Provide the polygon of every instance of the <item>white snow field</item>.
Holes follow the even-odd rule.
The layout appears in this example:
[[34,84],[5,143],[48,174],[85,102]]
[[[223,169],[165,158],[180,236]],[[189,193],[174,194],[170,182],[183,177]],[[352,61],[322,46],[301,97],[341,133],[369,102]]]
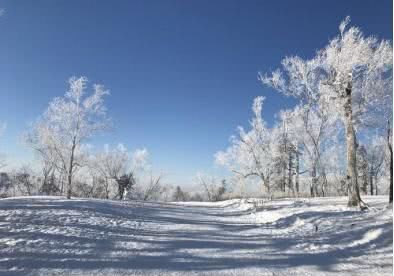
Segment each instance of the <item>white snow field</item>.
[[286,199],[265,202],[256,210],[253,205],[241,200],[232,200],[215,203],[160,203],[124,202],[84,199],[67,200],[60,197],[20,197],[0,200],[0,274],[5,275],[392,275],[393,238],[392,209],[387,208],[387,196],[364,197],[371,209],[363,212],[346,208],[346,198]]

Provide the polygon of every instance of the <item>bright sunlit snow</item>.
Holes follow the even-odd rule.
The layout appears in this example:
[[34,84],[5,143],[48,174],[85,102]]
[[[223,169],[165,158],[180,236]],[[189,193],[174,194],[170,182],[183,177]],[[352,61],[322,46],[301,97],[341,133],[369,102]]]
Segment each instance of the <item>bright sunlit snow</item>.
[[266,201],[255,207],[254,200],[231,200],[214,203],[181,203],[124,202],[87,199],[66,200],[60,197],[24,197],[0,200],[0,271],[9,275],[219,275],[325,275],[353,275],[357,269],[357,275],[392,275],[392,210],[387,208],[385,195],[364,198],[371,206],[371,210],[363,212],[355,209],[345,208],[347,198],[301,199],[287,199]]

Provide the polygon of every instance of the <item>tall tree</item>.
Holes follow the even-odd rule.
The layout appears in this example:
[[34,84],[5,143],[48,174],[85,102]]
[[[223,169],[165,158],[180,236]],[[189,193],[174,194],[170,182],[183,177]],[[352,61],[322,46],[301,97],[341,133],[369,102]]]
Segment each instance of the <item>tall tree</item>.
[[[310,188],[311,196],[318,196],[317,185],[319,178],[324,180],[325,176],[325,170],[324,163],[322,159],[325,150],[327,142],[334,131],[333,124],[335,122],[335,118],[330,118],[329,114],[330,112],[326,105],[320,104],[316,106],[302,105],[296,106],[290,115],[290,122],[293,129],[293,135],[294,139],[299,145],[299,151],[302,151],[303,155],[305,171],[303,172],[309,172],[311,179],[311,184]],[[323,180],[322,190],[322,194],[325,189]]]
[[293,177],[295,166],[296,145],[297,144],[294,135],[293,128],[291,122],[291,110],[286,110],[279,113],[279,117],[280,119],[272,130],[271,135],[272,145],[271,147],[273,155],[273,161],[277,169],[276,172],[278,176],[279,180],[279,187],[282,192],[286,192],[286,186],[288,187],[288,191],[290,191],[295,195],[295,188],[293,184]]
[[67,178],[67,199],[71,198],[72,191],[73,175],[79,167],[83,166],[82,159],[84,148],[84,142],[98,132],[107,128],[108,124],[108,120],[106,117],[106,109],[104,105],[104,96],[110,93],[101,85],[93,84],[93,92],[90,96],[86,95],[87,77],[81,77],[79,78],[73,77],[69,79],[69,88],[64,97],[57,97],[52,100],[43,115],[34,126],[28,140],[30,145],[40,154],[46,158],[49,152],[59,162],[59,166],[65,174]]
[[370,142],[366,149],[366,156],[368,167],[369,189],[370,195],[374,195],[374,190],[375,188],[375,193],[377,196],[378,189],[377,184],[378,186],[378,177],[383,168],[386,149],[386,142],[384,137],[378,136],[376,135],[370,138]]
[[392,127],[389,127],[387,133],[387,138],[389,151],[390,165],[390,182],[389,199],[389,203],[393,203],[393,156],[392,137]]
[[270,197],[271,193],[271,187],[270,178],[274,170],[273,158],[271,149],[272,143],[272,136],[269,129],[261,116],[263,102],[265,98],[263,97],[256,97],[253,103],[253,112],[254,116],[250,123],[251,130],[246,131],[240,126],[238,137],[232,137],[231,141],[231,145],[225,152],[221,151],[215,154],[215,159],[218,164],[228,168],[234,173],[242,177],[242,178],[255,177],[259,178],[261,185],[261,190],[265,189]]
[[304,60],[299,57],[286,57],[282,62],[284,73],[280,70],[274,71],[271,76],[259,75],[262,82],[288,95],[299,97],[303,101],[309,104],[313,104],[321,99],[325,99],[328,104],[334,105],[344,124],[345,128],[347,151],[347,166],[348,206],[364,206],[360,196],[357,180],[356,151],[357,146],[355,129],[363,115],[372,104],[376,103],[375,99],[382,96],[373,88],[379,80],[389,76],[392,69],[392,48],[390,42],[385,40],[379,41],[374,37],[365,37],[358,27],[348,27],[351,18],[347,17],[339,26],[340,34],[329,42],[328,46],[317,52],[315,57],[309,60]]
[[367,151],[365,146],[363,145],[359,145],[357,149],[357,165],[358,177],[358,181],[360,184],[360,188],[363,193],[364,194],[368,194],[367,190],[368,188],[368,177],[369,165],[367,159]]

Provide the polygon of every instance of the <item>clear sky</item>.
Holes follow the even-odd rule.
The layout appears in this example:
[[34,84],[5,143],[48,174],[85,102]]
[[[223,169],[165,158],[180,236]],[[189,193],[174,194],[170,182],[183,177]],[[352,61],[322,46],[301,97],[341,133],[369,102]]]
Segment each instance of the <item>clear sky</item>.
[[229,136],[236,133],[237,125],[247,125],[251,114],[250,108],[253,98],[259,95],[267,96],[263,116],[271,124],[278,109],[294,106],[294,100],[283,97],[264,87],[257,80],[257,72],[275,69],[286,55],[312,56],[316,50],[324,46],[337,32],[340,21],[347,15],[351,16],[353,24],[361,27],[365,33],[392,40],[392,0],[360,0],[293,1],[289,0],[253,1],[208,0],[86,1],[11,1],[0,1],[0,7],[6,11],[0,18],[0,121],[7,122],[7,128],[0,140],[0,152],[5,153],[11,162],[26,162],[32,159],[31,152],[20,143],[20,135],[45,109],[53,97],[63,95],[67,88],[66,80],[73,75],[86,75],[91,82],[104,84],[112,93],[105,101],[114,124],[114,131],[89,141],[95,145],[123,143],[130,149],[145,147],[150,151],[154,168],[164,168],[170,180],[177,184],[188,184],[197,171],[216,172],[213,160],[214,152],[227,148]]

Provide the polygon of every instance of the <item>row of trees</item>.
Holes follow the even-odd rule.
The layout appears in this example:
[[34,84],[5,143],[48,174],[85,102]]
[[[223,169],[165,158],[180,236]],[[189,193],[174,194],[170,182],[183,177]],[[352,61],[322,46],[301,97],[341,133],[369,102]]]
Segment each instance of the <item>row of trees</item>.
[[257,97],[253,104],[253,115],[249,130],[240,127],[238,135],[230,139],[231,145],[226,151],[218,152],[215,156],[217,163],[229,168],[240,184],[248,180],[257,178],[261,186],[261,191],[269,196],[278,191],[292,195],[299,195],[303,187],[308,186],[310,196],[324,196],[330,194],[348,194],[348,206],[366,207],[360,196],[360,188],[365,193],[378,194],[378,183],[389,178],[390,202],[392,202],[392,170],[393,166],[392,147],[392,48],[389,41],[379,41],[374,37],[365,37],[358,27],[349,27],[350,20],[348,16],[339,26],[340,34],[332,40],[311,59],[303,59],[297,56],[285,58],[282,62],[282,68],[274,71],[270,74],[258,74],[261,82],[283,94],[299,99],[298,105],[290,110],[284,110],[279,113],[279,119],[273,127],[268,127],[261,114],[265,97]]
[[[91,95],[87,94],[88,79],[84,77],[77,78],[72,76],[69,80],[69,89],[64,96],[53,99],[44,113],[31,127],[24,137],[27,146],[34,150],[40,165],[34,167],[25,165],[8,173],[2,173],[0,187],[2,196],[15,195],[32,195],[36,194],[59,195],[66,194],[68,199],[72,196],[92,197],[109,199],[131,197],[145,200],[156,199],[165,193],[166,188],[163,184],[163,174],[154,172],[150,164],[148,151],[144,148],[129,152],[125,146],[120,144],[114,148],[105,145],[103,150],[96,150],[88,144],[90,138],[97,134],[110,128],[110,121],[107,117],[103,98],[110,93],[101,85],[93,85]],[[6,165],[2,161],[1,166]]]
[[[227,192],[227,187],[224,179],[219,186],[215,180],[211,178],[208,183],[206,179],[202,180],[200,188],[204,189],[200,192],[189,192],[182,190],[181,186],[176,186],[173,192],[171,200],[176,201],[208,201],[213,202],[228,199],[230,195]],[[216,182],[211,182],[213,180]]]
[[[69,89],[64,96],[53,99],[44,113],[31,127],[24,137],[27,146],[34,151],[39,162],[35,166],[23,165],[16,169],[0,174],[0,196],[35,195],[41,194],[50,195],[62,195],[80,197],[90,197],[108,199],[117,199],[132,198],[144,200],[184,201],[188,200],[201,201],[205,200],[214,201],[222,199],[226,189],[224,183],[219,186],[213,178],[208,181],[206,177],[201,175],[197,178],[205,192],[192,194],[182,190],[179,186],[175,188],[171,186],[163,184],[163,173],[155,173],[149,161],[149,155],[147,149],[138,149],[133,152],[128,151],[122,143],[113,148],[108,145],[104,146],[103,150],[96,150],[88,144],[90,138],[97,134],[110,128],[111,123],[107,116],[103,98],[110,93],[101,85],[93,85],[93,90],[91,94],[87,94],[88,79],[84,77],[77,78],[72,76],[69,80]],[[4,158],[0,158],[0,169],[6,165]]]
[[114,148],[105,145],[104,150],[94,151],[88,143],[89,139],[101,132],[109,129],[111,124],[106,114],[106,108],[104,104],[104,97],[110,93],[101,85],[93,85],[91,95],[87,94],[88,79],[84,77],[77,78],[72,76],[69,80],[69,89],[64,96],[53,99],[46,110],[25,136],[26,144],[34,150],[41,164],[42,177],[32,177],[34,172],[30,168],[21,172],[15,172],[11,175],[24,175],[25,184],[21,184],[17,181],[5,181],[12,184],[3,187],[24,187],[29,189],[19,189],[19,194],[25,194],[30,195],[40,193],[61,195],[66,194],[68,198],[76,196],[112,199],[136,198],[144,200],[205,200],[214,201],[221,200],[226,190],[224,182],[218,186],[215,180],[208,183],[205,176],[198,176],[205,193],[191,195],[177,187],[174,191],[171,187],[163,185],[163,173],[154,173],[148,160],[148,151],[144,149],[129,152],[124,145],[120,144]]
[[[132,174],[128,173],[118,174],[114,177],[107,173],[111,170],[104,169],[100,166],[108,166],[109,160],[100,158],[103,162],[99,167],[96,160],[89,166],[84,169],[86,173],[79,173],[74,176],[72,196],[88,198],[115,199],[122,199],[126,197],[130,199],[161,201],[218,201],[226,199],[229,195],[225,193],[228,191],[225,180],[219,182],[213,177],[199,174],[197,178],[201,186],[202,190],[198,192],[192,192],[183,190],[180,186],[164,185],[161,183],[162,175],[155,177],[150,173],[143,177],[141,172]],[[0,172],[0,197],[8,197],[24,195],[62,195],[66,186],[66,179],[53,169],[49,176],[45,169],[40,173],[33,169],[32,166],[26,164],[7,172]],[[112,152],[122,151],[122,156],[125,150],[123,146],[119,146],[111,151],[106,146],[105,154]],[[144,152],[140,151],[133,156],[146,156]],[[111,162],[115,159],[120,160],[112,157]]]
[[[107,145],[103,151],[93,152],[84,160],[84,164],[73,177],[71,196],[80,197],[89,197],[107,199],[118,199],[131,198],[145,200],[159,200],[171,198],[172,188],[163,183],[163,175],[154,173],[149,164],[148,159],[148,152],[144,149],[129,153],[122,144],[111,150]],[[8,171],[0,173],[0,197],[26,195],[64,195],[67,191],[68,178],[64,171],[58,170],[56,166],[48,162],[39,162],[42,164],[34,166],[26,164]]]

